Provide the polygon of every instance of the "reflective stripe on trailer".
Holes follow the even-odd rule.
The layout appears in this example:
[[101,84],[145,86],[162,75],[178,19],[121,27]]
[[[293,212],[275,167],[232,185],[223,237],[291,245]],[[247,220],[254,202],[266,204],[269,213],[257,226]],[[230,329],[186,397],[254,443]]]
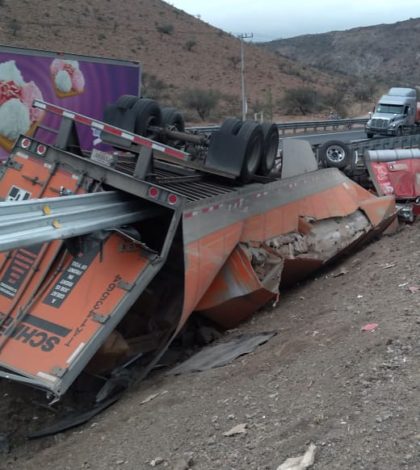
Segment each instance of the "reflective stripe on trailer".
[[121,138],[127,141],[155,150],[172,157],[185,161],[189,160],[189,154],[174,148],[159,143],[159,144],[150,139],[143,137],[93,119],[77,113],[70,112],[63,108],[40,100],[34,100],[33,107],[45,110],[64,117],[71,119],[76,122],[83,124]]

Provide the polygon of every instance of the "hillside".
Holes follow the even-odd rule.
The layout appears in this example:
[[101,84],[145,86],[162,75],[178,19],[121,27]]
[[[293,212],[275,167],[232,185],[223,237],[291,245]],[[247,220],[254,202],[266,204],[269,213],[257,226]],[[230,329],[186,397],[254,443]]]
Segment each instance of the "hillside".
[[[180,104],[179,96],[188,89],[216,90],[222,97],[219,114],[240,114],[240,44],[238,39],[170,5],[159,0],[127,0],[123,3],[117,0],[43,0],[41,9],[39,3],[28,0],[0,0],[0,43],[10,45],[136,60],[142,62],[144,73],[144,94],[169,103]],[[245,66],[246,86],[250,113],[269,107],[274,108],[286,89],[308,86],[323,92],[332,92],[343,81],[339,78],[310,68],[248,43],[245,48]],[[281,110],[273,109],[276,114]]]
[[264,44],[266,49],[307,65],[317,67],[322,70],[354,76],[365,80],[380,81],[387,85],[414,86],[419,84],[420,70],[420,18],[389,24],[382,24],[370,27],[356,28],[345,31],[337,31],[321,34],[304,35],[288,39],[276,40]]

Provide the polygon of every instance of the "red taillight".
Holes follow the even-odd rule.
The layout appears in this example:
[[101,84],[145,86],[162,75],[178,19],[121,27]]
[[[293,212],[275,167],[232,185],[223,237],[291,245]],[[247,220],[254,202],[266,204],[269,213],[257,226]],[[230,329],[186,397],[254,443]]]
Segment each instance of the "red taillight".
[[42,156],[43,155],[46,153],[47,147],[45,145],[41,144],[39,144],[36,149],[36,152],[37,154]]
[[29,148],[31,144],[31,140],[25,137],[21,140],[20,144],[22,148],[27,149]]
[[173,194],[169,194],[168,198],[167,199],[167,200],[170,205],[174,205],[178,202],[178,198],[177,195]]
[[150,187],[148,191],[148,194],[150,198],[156,199],[159,195],[159,190],[155,187]]

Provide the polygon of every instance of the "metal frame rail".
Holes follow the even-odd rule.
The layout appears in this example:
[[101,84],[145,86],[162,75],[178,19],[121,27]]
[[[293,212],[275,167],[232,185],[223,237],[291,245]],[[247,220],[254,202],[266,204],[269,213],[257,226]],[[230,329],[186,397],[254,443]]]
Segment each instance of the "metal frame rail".
[[[349,129],[356,125],[364,125],[369,120],[366,118],[357,118],[353,119],[333,119],[309,121],[299,121],[280,123],[275,124],[284,136],[287,130],[292,130],[294,134],[299,129],[305,131],[309,129],[315,130],[321,128],[325,130],[331,127],[334,129],[340,127],[349,128]],[[199,133],[211,133],[219,130],[221,126],[198,126],[194,127],[190,127],[189,130],[198,132]]]

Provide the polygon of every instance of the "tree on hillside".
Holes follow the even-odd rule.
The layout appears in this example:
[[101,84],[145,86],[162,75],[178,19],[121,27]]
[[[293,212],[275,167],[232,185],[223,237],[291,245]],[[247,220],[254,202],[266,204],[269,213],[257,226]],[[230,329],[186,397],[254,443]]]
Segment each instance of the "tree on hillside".
[[321,102],[319,94],[317,91],[310,88],[304,87],[300,87],[285,91],[281,104],[285,108],[284,112],[292,114],[295,113],[300,113],[303,115],[314,112],[321,106]]
[[220,93],[214,90],[205,90],[196,88],[184,90],[180,97],[182,102],[184,106],[190,109],[195,110],[201,119],[204,120],[209,117],[210,113],[217,105],[220,98]]
[[155,75],[144,72],[142,76],[142,94],[144,97],[151,98],[157,100],[168,99],[169,95],[168,91],[169,87],[164,81],[160,79]]
[[358,84],[354,91],[354,96],[357,100],[362,101],[371,101],[373,100],[377,90],[377,84],[371,81],[366,81]]
[[341,90],[337,90],[332,92],[324,94],[322,100],[324,105],[331,110],[332,110],[343,118],[347,115],[347,112],[345,98],[345,92]]

